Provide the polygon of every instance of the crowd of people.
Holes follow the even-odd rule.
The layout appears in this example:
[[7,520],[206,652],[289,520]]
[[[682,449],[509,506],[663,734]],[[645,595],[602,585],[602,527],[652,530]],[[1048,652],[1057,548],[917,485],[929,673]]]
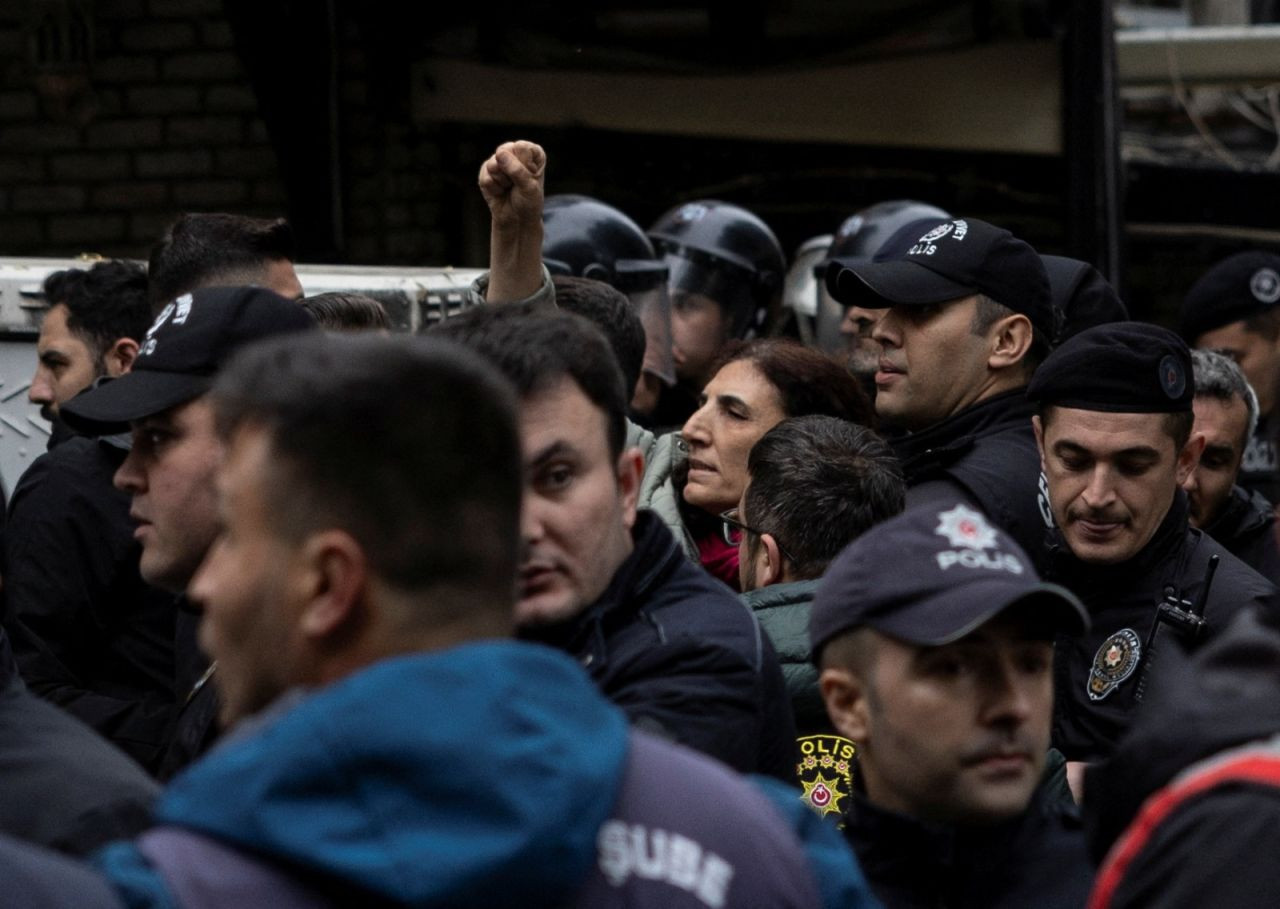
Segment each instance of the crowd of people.
[[718,199],[680,203],[647,230],[600,199],[545,195],[547,155],[527,141],[502,144],[478,173],[491,218],[490,263],[465,307],[412,338],[393,333],[379,301],[354,292],[304,296],[287,222],[192,212],[172,223],[143,266],[119,259],[50,274],[30,399],[53,426],[49,445],[12,490],[0,549],[0,904],[37,907],[454,906],[481,907],[1072,907],[1270,905],[1270,858],[1280,837],[1280,557],[1273,504],[1280,496],[1275,409],[1280,388],[1280,254],[1250,249],[1213,266],[1187,293],[1176,330],[1131,320],[1115,290],[1088,263],[1042,254],[1001,227],[909,199],[876,203],[803,247],[789,275],[781,245],[757,215]]

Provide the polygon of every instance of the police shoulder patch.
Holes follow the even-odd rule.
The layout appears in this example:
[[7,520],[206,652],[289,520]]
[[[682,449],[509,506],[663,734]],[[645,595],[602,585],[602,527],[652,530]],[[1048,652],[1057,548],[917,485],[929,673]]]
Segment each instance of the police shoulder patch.
[[820,815],[835,814],[839,817],[843,816],[852,788],[852,769],[856,751],[854,743],[843,737],[831,734],[798,737],[797,742],[800,760],[797,766],[797,776],[803,788],[801,799]]
[[1113,633],[1102,643],[1093,660],[1087,685],[1087,692],[1091,701],[1101,701],[1132,675],[1138,664],[1141,654],[1141,644],[1137,633],[1131,629],[1125,628]]

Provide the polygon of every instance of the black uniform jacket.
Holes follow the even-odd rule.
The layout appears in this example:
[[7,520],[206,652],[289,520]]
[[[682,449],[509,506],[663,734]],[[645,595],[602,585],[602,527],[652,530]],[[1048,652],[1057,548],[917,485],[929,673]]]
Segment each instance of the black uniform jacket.
[[108,441],[73,436],[37,459],[23,475],[13,494],[3,540],[3,616],[22,676],[31,690],[81,718],[146,766],[153,767],[174,707],[174,597],[147,585],[139,575],[140,544],[133,538],[134,524],[129,517],[130,495],[113,487],[112,478],[127,452]]
[[924,823],[874,806],[859,792],[845,817],[845,833],[874,892],[887,909],[1083,909],[1093,874],[1076,808],[1058,797],[1049,785],[1041,783],[1026,811],[1012,820],[988,827],[958,828]]
[[[1270,617],[1250,608],[1241,612],[1226,630],[1191,658],[1171,652],[1166,657],[1181,668],[1163,689],[1155,692],[1111,759],[1087,771],[1084,812],[1091,851],[1100,863],[1148,799],[1171,784],[1189,766],[1213,759],[1219,766],[1232,750],[1256,742],[1277,754],[1275,737],[1280,731],[1280,631]],[[1236,778],[1180,803],[1157,824],[1116,882],[1110,907],[1229,907],[1239,909],[1276,906],[1276,856],[1280,854],[1280,786],[1274,781],[1241,782]]]
[[[16,673],[5,635],[0,631],[0,833],[76,855],[86,855],[110,841],[133,836],[150,826],[150,808],[159,790],[139,765],[80,721],[29,693]],[[0,902],[9,905],[7,892]]]
[[1200,644],[1222,630],[1236,612],[1250,604],[1276,610],[1278,593],[1275,587],[1205,534],[1188,526],[1186,496],[1179,490],[1168,513],[1147,545],[1129,561],[1110,565],[1086,564],[1074,558],[1058,536],[1050,550],[1047,577],[1075,592],[1088,608],[1093,623],[1090,632],[1081,638],[1059,638],[1055,654],[1055,693],[1054,744],[1070,761],[1093,761],[1108,756],[1138,707],[1133,695],[1142,680],[1145,698],[1162,686],[1176,670],[1176,664],[1164,662],[1163,655],[1176,647],[1177,634],[1166,625],[1161,627],[1149,665],[1142,659],[1161,601],[1170,594],[1193,603],[1198,602],[1211,555],[1221,556],[1204,611],[1209,631]]
[[1244,453],[1237,483],[1250,492],[1257,492],[1273,504],[1280,504],[1280,445],[1276,440],[1275,414],[1261,416]]
[[1264,496],[1235,485],[1232,490],[1220,514],[1210,525],[1204,528],[1205,532],[1234,555],[1275,584],[1280,584],[1280,551],[1275,534],[1275,514],[1271,504]]
[[1034,562],[1039,563],[1051,521],[1047,498],[1041,495],[1041,465],[1031,420],[1035,408],[1026,400],[1024,387],[988,398],[927,429],[894,439],[892,445],[902,463],[908,486],[908,507],[929,502],[953,505],[957,498],[971,502],[1018,542]]
[[600,599],[578,616],[561,623],[525,628],[520,636],[555,646],[576,657],[606,696],[626,713],[633,724],[714,757],[740,771],[764,773],[790,781],[795,775],[795,725],[777,656],[749,609],[730,590],[687,559],[668,530],[653,512],[640,510],[633,532],[634,547]]

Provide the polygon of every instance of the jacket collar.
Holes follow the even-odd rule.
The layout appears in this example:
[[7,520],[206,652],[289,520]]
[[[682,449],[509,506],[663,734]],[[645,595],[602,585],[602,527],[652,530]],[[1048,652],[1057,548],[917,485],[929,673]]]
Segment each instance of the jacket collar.
[[968,451],[979,437],[1010,428],[1028,427],[1035,408],[1026,399],[1024,386],[985,399],[923,430],[898,437],[891,442],[909,477],[920,468],[931,463],[944,463]]
[[1270,505],[1265,498],[1258,493],[1249,491],[1238,485],[1234,485],[1218,517],[1208,526],[1203,529],[1206,534],[1225,545],[1229,541],[1241,536],[1250,536],[1263,530],[1270,524],[1272,512]]
[[743,601],[753,609],[759,609],[808,603],[812,602],[820,579],[809,579],[761,587],[741,594]]

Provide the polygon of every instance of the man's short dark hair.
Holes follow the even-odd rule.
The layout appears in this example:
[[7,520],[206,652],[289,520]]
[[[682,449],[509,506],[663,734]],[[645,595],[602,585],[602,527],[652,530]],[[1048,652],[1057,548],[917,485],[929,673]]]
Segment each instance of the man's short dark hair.
[[300,305],[308,311],[320,326],[327,331],[350,332],[381,330],[390,330],[390,323],[385,308],[380,301],[367,295],[353,292],[328,292],[304,298]]
[[779,393],[784,413],[790,417],[816,415],[830,416],[865,425],[875,425],[874,409],[862,388],[844,363],[830,355],[785,338],[730,341],[714,364],[713,373],[731,362],[749,360]]
[[565,378],[571,379],[605,417],[610,454],[616,459],[621,453],[626,439],[626,406],[629,398],[615,356],[601,332],[587,320],[569,313],[550,310],[539,304],[478,305],[431,327],[427,335],[447,337],[479,353],[496,366],[514,386],[521,399],[552,389]]
[[[985,335],[995,323],[1007,317],[1017,314],[1013,309],[982,294],[978,294],[976,308],[970,324],[970,333],[977,336]],[[1025,377],[1029,380],[1033,372],[1047,357],[1051,350],[1049,339],[1032,323],[1032,344],[1021,361]]]
[[[1164,413],[1162,422],[1165,433],[1170,436],[1175,446],[1175,452],[1181,452],[1190,439],[1194,423],[1194,411]],[[1042,429],[1046,430],[1050,424],[1052,414],[1057,405],[1041,403],[1037,409],[1037,414],[1040,420]]]
[[67,327],[88,346],[96,362],[120,337],[141,341],[150,325],[152,316],[148,300],[148,276],[141,266],[124,260],[110,260],[97,263],[86,270],[72,269],[54,272],[45,279],[43,286],[44,296],[51,306],[61,304],[68,308]]
[[628,395],[637,386],[643,366],[646,340],[643,325],[626,295],[606,283],[592,279],[569,276],[553,276],[553,282],[557,307],[587,319],[599,329],[611,346],[622,372]]
[[[784,420],[763,436],[750,451],[747,468],[750,477],[745,496],[746,522],[761,532],[772,534],[792,560],[792,573],[799,579],[819,578],[836,554],[869,528],[903,511],[905,504],[905,483],[901,466],[887,444],[869,428],[829,416],[808,416]],[[749,539],[749,546],[759,545],[757,540]]]
[[262,219],[223,213],[187,213],[177,219],[153,248],[149,259],[150,298],[153,311],[158,312],[169,302],[181,295],[199,287],[258,283],[263,270],[274,262],[295,260],[295,243],[293,231],[285,219]]
[[230,439],[239,427],[262,428],[268,435],[272,453],[267,509],[278,530],[289,540],[332,527],[344,529],[358,541],[379,578],[408,592],[448,586],[505,593],[499,599],[510,609],[518,554],[522,469],[514,398],[507,383],[478,356],[442,339],[318,334],[269,340],[243,350],[221,374],[211,395],[220,434]]

